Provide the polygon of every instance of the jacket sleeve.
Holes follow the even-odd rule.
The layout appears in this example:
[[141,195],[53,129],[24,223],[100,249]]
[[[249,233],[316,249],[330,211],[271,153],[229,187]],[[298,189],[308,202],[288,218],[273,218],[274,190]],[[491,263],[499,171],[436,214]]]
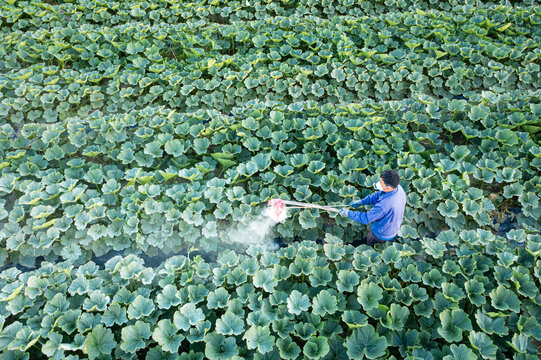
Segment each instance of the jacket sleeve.
[[385,214],[384,210],[380,205],[376,205],[367,212],[351,211],[350,209],[348,212],[348,217],[357,222],[364,224],[369,224],[382,218]]
[[367,196],[361,200],[361,205],[374,205],[377,201],[378,200],[380,195],[380,191],[379,191]]

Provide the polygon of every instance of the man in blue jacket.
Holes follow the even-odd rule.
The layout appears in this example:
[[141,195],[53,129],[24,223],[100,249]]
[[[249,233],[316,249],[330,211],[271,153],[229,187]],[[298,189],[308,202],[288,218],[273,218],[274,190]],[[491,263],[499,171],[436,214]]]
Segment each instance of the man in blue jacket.
[[348,205],[355,208],[361,205],[375,205],[367,212],[354,211],[346,209],[341,210],[340,215],[349,217],[353,220],[362,224],[372,224],[366,239],[366,244],[372,246],[376,243],[383,243],[394,239],[399,231],[403,218],[406,201],[406,196],[404,190],[399,184],[400,178],[397,172],[393,170],[386,170],[381,173],[379,182],[375,184],[378,191],[360,200],[354,201]]

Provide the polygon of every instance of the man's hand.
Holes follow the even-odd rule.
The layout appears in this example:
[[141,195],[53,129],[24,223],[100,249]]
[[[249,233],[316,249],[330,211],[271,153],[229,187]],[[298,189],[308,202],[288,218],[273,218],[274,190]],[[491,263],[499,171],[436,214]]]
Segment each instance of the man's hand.
[[348,206],[356,208],[360,206],[362,201],[363,200],[357,200],[350,202],[348,205]]
[[343,216],[348,217],[349,210],[344,208],[345,209],[341,209],[341,212],[340,210],[339,215]]

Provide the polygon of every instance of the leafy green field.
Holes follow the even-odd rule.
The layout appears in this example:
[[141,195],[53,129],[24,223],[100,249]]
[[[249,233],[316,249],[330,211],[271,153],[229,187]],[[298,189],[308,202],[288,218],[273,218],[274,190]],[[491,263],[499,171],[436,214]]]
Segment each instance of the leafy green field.
[[[101,271],[92,261],[76,269],[67,262],[43,265],[39,270],[23,273],[13,268],[0,274],[1,296],[8,318],[18,319],[6,325],[0,336],[0,347],[5,349],[5,356],[39,351],[53,359],[77,359],[75,352],[91,359],[107,357],[114,350],[114,358],[137,358],[146,353],[146,359],[177,359],[176,353],[184,353],[178,359],[297,359],[335,359],[390,358],[433,359],[497,359],[515,353],[515,359],[536,359],[531,340],[541,336],[539,280],[541,273],[541,236],[529,235],[527,248],[508,247],[506,239],[481,231],[459,236],[451,231],[442,232],[436,240],[427,239],[391,245],[377,251],[364,245],[355,248],[328,234],[323,247],[311,241],[297,242],[278,251],[250,252],[241,256],[230,250],[219,253],[217,264],[209,264],[197,257],[174,256],[156,269],[145,267],[141,259],[133,255],[112,257]],[[447,252],[447,246],[460,246],[454,255]]]
[[[0,358],[166,358],[191,350],[180,359],[283,358],[319,358],[534,359],[541,336],[541,235],[541,82],[540,75],[541,6],[531,0],[510,4],[464,1],[219,1],[31,2],[6,0],[0,6],[0,266]],[[287,221],[276,226],[276,235],[289,245],[276,252],[251,249],[247,253],[221,252],[216,265],[192,257],[173,257],[156,270],[145,266],[142,256],[176,253],[194,247],[210,252],[236,248],[224,241],[232,225],[251,222],[271,197],[318,203],[345,203],[369,194],[382,169],[397,169],[408,200],[398,243],[371,250],[349,244],[364,237],[366,228],[346,219],[312,210],[295,211]],[[87,261],[114,252],[131,254],[110,259],[103,270]],[[513,230],[501,234],[501,225],[512,220]]]

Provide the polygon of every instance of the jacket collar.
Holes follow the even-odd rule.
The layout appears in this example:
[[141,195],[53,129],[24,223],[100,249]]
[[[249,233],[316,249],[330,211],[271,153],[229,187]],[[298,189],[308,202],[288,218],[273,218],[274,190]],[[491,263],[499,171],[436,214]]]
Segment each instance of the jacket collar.
[[398,191],[398,185],[395,189],[389,192],[383,192],[382,190],[382,196],[390,196],[394,194]]

